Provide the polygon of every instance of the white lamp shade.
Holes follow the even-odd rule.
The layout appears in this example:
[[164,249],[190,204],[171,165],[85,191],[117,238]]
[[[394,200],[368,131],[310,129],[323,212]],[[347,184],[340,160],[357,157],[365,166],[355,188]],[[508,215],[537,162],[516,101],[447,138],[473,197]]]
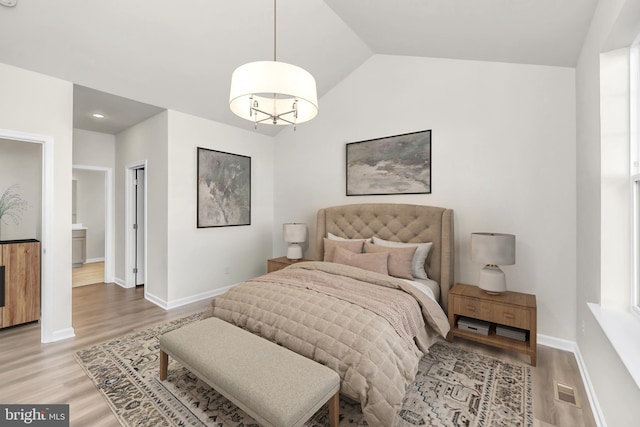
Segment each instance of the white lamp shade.
[[515,264],[515,235],[510,234],[490,233],[471,233],[471,255],[472,261],[487,265],[511,265]]
[[283,226],[283,241],[290,243],[301,243],[306,241],[306,225],[302,223],[284,223]]
[[478,287],[490,293],[498,294],[506,291],[506,278],[504,273],[497,265],[511,265],[515,264],[515,235],[496,233],[471,233],[471,260],[485,265],[481,270],[478,277]]
[[[298,123],[302,123],[312,119],[318,114],[318,104],[315,80],[311,74],[298,66],[276,61],[257,61],[242,65],[233,72],[231,84],[229,103],[231,111],[238,116],[251,121],[259,122],[271,116],[254,110],[255,117],[251,115],[251,103],[257,101],[259,109],[277,117],[281,114],[287,120]],[[295,99],[298,99],[298,115],[295,120],[292,115],[283,115],[291,110]],[[291,124],[283,119],[271,124],[286,125]]]

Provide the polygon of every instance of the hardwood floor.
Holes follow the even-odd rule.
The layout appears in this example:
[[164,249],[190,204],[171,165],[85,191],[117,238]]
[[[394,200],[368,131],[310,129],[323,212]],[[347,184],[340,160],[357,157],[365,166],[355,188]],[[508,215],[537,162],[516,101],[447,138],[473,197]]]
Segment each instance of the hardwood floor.
[[72,287],[84,286],[103,282],[105,277],[104,268],[104,262],[93,262],[91,263],[87,263],[79,267],[72,269]]
[[119,426],[118,422],[98,390],[73,358],[74,351],[135,331],[205,310],[209,302],[203,301],[169,311],[164,310],[145,300],[143,287],[126,289],[113,284],[94,284],[73,289],[73,326],[76,334],[74,338],[55,343],[40,344],[40,324],[33,323],[0,331],[0,402],[7,404],[15,403],[30,404],[69,403],[71,426]]
[[[69,403],[71,426],[119,426],[118,422],[98,390],[73,358],[73,352],[106,340],[205,310],[210,301],[203,301],[169,311],[164,310],[145,300],[143,288],[125,289],[113,284],[96,284],[73,288],[73,321],[76,337],[61,342],[46,344],[40,344],[40,326],[37,322],[0,331],[0,403],[42,404]],[[532,368],[534,421],[534,427],[566,427],[583,426],[592,427],[596,425],[592,415],[573,354],[545,347],[538,346],[538,367]],[[554,400],[553,380],[576,387],[582,409]],[[454,339],[455,343],[495,357],[529,363],[526,356],[495,349],[461,339]]]

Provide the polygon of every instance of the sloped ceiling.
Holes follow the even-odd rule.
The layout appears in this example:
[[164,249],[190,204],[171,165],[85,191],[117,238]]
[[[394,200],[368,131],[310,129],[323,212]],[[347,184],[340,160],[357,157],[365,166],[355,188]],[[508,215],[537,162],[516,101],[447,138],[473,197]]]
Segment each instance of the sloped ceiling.
[[[228,108],[230,76],[237,66],[256,60],[272,60],[274,53],[274,3],[266,0],[108,0],[19,0],[15,7],[0,7],[0,62],[67,80],[79,85],[74,102],[78,110],[99,104],[102,97],[116,96],[118,113],[126,118],[127,106],[140,107],[136,102],[161,109],[172,109],[250,130],[253,125],[234,116]],[[574,67],[598,0],[278,0],[277,5],[277,60],[302,66],[316,77],[319,98],[373,54],[422,56]],[[275,127],[261,126],[259,132],[274,135]],[[78,121],[76,126],[91,130],[91,121]],[[121,126],[131,126],[123,121],[121,125],[110,127],[108,133],[117,133]],[[93,111],[75,111],[76,118],[86,116]]]

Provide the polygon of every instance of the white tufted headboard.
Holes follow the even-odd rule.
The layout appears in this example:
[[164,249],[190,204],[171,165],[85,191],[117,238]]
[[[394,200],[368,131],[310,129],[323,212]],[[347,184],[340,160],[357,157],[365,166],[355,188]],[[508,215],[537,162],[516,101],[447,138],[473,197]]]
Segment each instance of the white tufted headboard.
[[431,252],[425,263],[425,268],[429,277],[440,284],[440,303],[446,313],[448,306],[448,292],[453,283],[453,211],[445,208],[405,204],[353,204],[320,209],[317,214],[316,243],[316,252],[319,258],[323,260],[324,248],[323,239],[329,233],[345,238],[369,238],[375,236],[387,240],[410,243],[433,243]]

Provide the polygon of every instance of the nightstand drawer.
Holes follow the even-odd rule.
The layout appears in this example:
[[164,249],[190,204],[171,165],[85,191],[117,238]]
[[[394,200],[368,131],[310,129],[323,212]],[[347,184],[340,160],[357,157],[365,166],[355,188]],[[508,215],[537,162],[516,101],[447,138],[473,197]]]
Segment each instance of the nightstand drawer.
[[529,309],[522,308],[498,304],[491,304],[490,312],[488,316],[486,317],[488,321],[503,325],[524,329],[531,329],[531,314]]
[[525,329],[531,329],[531,314],[529,309],[508,305],[475,299],[462,297],[457,297],[454,302],[454,313],[461,315],[504,325]]
[[456,314],[473,318],[480,318],[482,311],[482,301],[474,299],[461,297],[456,297],[453,302],[453,309]]

